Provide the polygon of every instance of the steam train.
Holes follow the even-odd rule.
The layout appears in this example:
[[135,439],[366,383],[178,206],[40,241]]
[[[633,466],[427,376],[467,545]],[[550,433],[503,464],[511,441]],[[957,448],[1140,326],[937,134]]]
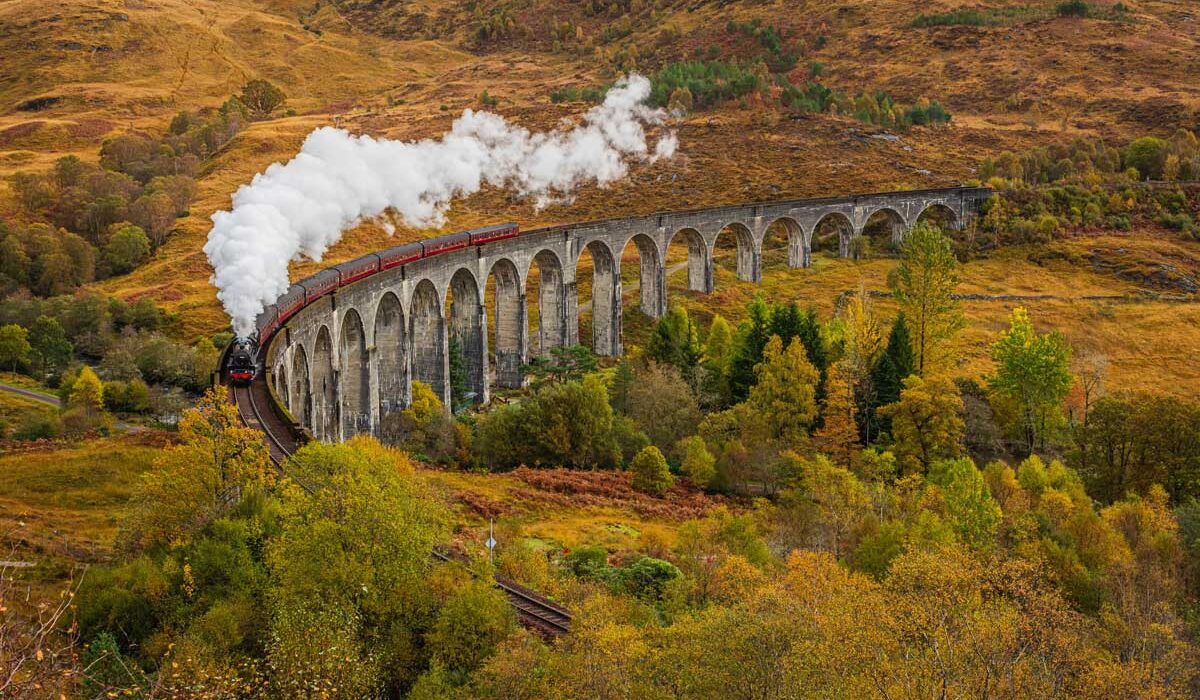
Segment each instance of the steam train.
[[247,338],[236,338],[233,342],[227,357],[227,376],[230,381],[237,384],[247,384],[254,379],[257,367],[256,360],[257,346],[253,339]]
[[516,237],[520,233],[516,223],[505,223],[455,233],[394,247],[374,253],[328,268],[294,284],[256,318],[256,332],[253,338],[236,338],[228,358],[228,377],[235,382],[249,382],[255,377],[257,348],[266,343],[278,328],[303,307],[339,288],[386,270],[422,259],[445,253]]

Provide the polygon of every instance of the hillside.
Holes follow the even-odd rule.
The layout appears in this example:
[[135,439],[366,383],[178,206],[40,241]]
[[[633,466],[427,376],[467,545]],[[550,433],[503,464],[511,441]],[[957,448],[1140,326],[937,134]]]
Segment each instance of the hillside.
[[[938,98],[955,117],[948,127],[912,129],[895,140],[870,138],[882,130],[844,115],[790,113],[759,98],[721,103],[676,120],[681,149],[673,161],[635,169],[630,178],[604,191],[585,187],[571,203],[539,211],[500,192],[484,192],[454,206],[447,229],[510,218],[526,226],[719,203],[951,184],[972,177],[980,157],[1088,134],[1119,140],[1195,125],[1200,87],[1186,77],[1200,72],[1194,11],[1176,2],[1095,3],[1094,18],[1057,17],[1052,3],[819,3],[597,2],[579,6],[536,0],[474,3],[274,2],[59,2],[0,2],[0,51],[8,58],[0,84],[0,175],[47,168],[65,152],[95,162],[99,142],[129,129],[161,131],[176,111],[218,104],[252,76],[274,80],[288,95],[288,115],[253,124],[206,163],[191,213],[148,265],[98,286],[126,298],[149,296],[181,314],[188,333],[213,332],[224,326],[201,250],[212,212],[227,206],[230,193],[272,162],[288,159],[311,129],[334,122],[353,131],[402,139],[436,136],[463,108],[478,107],[483,89],[499,101],[494,110],[530,128],[547,128],[584,110],[583,102],[550,103],[554,88],[600,86],[625,69],[652,72],[669,61],[706,56],[748,60],[763,50],[755,38],[729,25],[753,20],[780,30],[792,68],[783,74],[799,83],[820,63],[821,82],[848,92],[886,90],[899,103]],[[389,243],[378,229],[367,224],[349,235],[328,257],[334,262]],[[976,8],[987,21],[983,26],[912,26],[916,17]],[[433,233],[401,230],[398,241]],[[0,212],[17,213],[10,199]]]

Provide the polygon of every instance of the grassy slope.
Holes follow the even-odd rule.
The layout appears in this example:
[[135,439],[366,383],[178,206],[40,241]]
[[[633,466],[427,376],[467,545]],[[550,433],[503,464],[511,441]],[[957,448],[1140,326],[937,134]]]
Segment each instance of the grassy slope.
[[148,469],[164,442],[161,433],[143,433],[0,455],[0,531],[15,538],[18,543],[17,557],[51,568],[67,560],[91,562],[106,560],[110,555],[124,507],[140,474]]
[[[1005,249],[986,259],[971,261],[962,267],[959,291],[963,295],[1014,296],[1054,296],[1052,300],[965,300],[961,302],[968,324],[957,340],[958,373],[980,377],[991,370],[989,348],[997,333],[1007,326],[1007,317],[1015,306],[1029,307],[1038,330],[1060,330],[1079,354],[1097,352],[1108,358],[1106,385],[1111,389],[1151,390],[1193,397],[1200,389],[1200,372],[1189,358],[1189,348],[1200,346],[1200,306],[1194,298],[1179,302],[1141,298],[1139,294],[1156,292],[1079,262],[1047,255],[1043,247]],[[812,267],[804,271],[787,269],[784,250],[766,253],[761,287],[735,279],[732,255],[719,263],[712,297],[686,291],[686,271],[677,272],[669,278],[669,304],[683,303],[705,328],[713,313],[736,317],[757,292],[773,300],[795,300],[802,306],[815,306],[823,319],[832,315],[839,295],[860,289],[887,292],[886,279],[896,261],[883,258],[852,262],[817,253]],[[1182,249],[1190,252],[1190,275],[1200,275],[1200,258],[1194,246],[1132,236],[1079,237],[1055,244],[1051,249],[1077,255],[1116,248],[1138,257],[1151,258]],[[624,295],[625,329],[635,344],[645,337],[651,324],[637,309],[637,296]],[[877,312],[887,320],[896,312],[890,299],[872,300]],[[1084,299],[1094,297],[1128,297],[1121,301]]]

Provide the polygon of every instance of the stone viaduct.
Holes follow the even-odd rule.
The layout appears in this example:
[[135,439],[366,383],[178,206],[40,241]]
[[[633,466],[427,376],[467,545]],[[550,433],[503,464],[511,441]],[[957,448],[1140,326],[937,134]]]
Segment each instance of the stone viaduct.
[[[449,344],[452,338],[459,344],[475,401],[488,402],[490,386],[519,387],[523,382],[521,367],[532,355],[552,347],[579,344],[578,270],[585,250],[591,258],[592,349],[599,355],[621,355],[622,296],[620,267],[625,248],[632,242],[639,259],[640,310],[653,318],[667,311],[667,249],[674,240],[686,241],[688,289],[711,294],[714,286],[714,255],[719,237],[733,237],[738,279],[759,282],[763,241],[769,228],[786,231],[789,267],[804,268],[810,264],[815,232],[837,233],[839,255],[850,256],[869,221],[898,243],[917,220],[934,212],[949,226],[961,229],[991,194],[988,189],[957,187],[704,208],[523,231],[518,237],[420,259],[355,282],[313,302],[290,318],[265,348],[265,365],[277,395],[297,420],[321,440],[336,441],[361,432],[379,432],[385,418],[409,405],[412,380],[426,382],[449,405]],[[536,269],[538,319],[531,333],[526,295]],[[494,280],[494,333],[489,334],[485,293],[489,279]]]

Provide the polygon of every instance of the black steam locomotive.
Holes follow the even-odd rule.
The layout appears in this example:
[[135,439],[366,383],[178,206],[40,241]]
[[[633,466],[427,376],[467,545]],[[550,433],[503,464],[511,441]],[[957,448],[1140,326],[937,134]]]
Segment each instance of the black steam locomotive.
[[228,358],[227,374],[229,381],[240,384],[248,384],[254,379],[257,368],[255,359],[257,348],[253,339],[247,338],[237,338],[233,342]]

